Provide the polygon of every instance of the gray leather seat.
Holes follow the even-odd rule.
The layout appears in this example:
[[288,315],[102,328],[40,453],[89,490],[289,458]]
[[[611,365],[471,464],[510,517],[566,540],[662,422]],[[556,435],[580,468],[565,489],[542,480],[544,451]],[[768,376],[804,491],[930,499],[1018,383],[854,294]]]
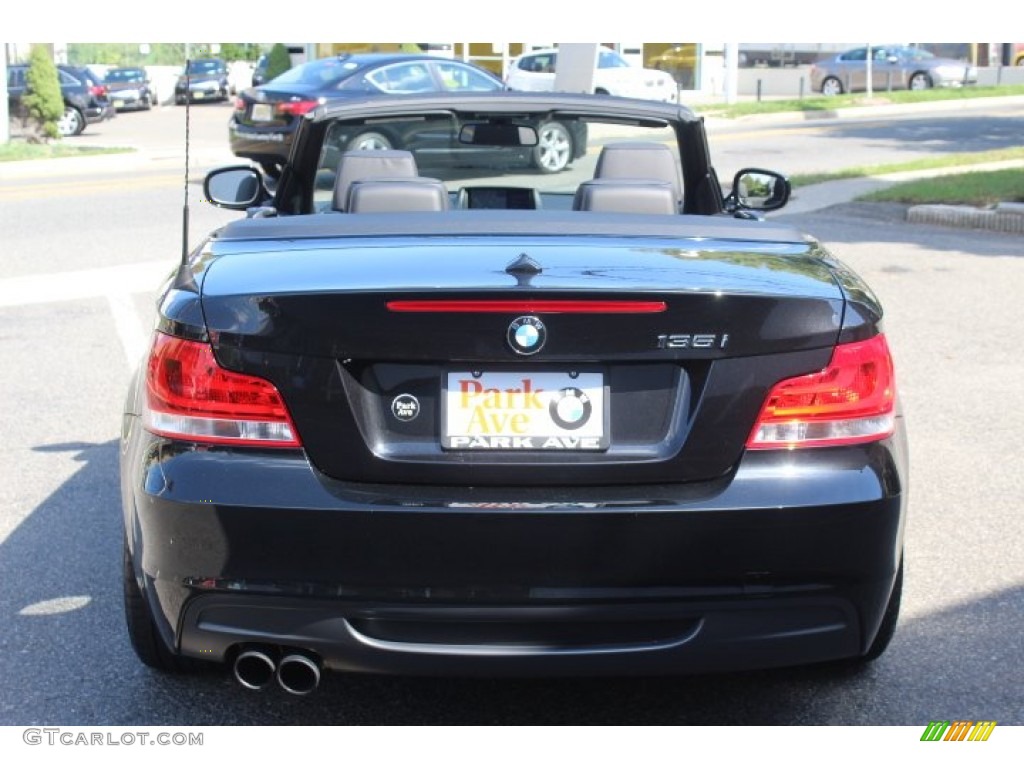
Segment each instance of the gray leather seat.
[[414,178],[366,179],[355,180],[351,183],[348,195],[348,213],[363,213],[435,211],[449,210],[449,195],[443,183],[436,179],[421,177]]
[[578,187],[572,209],[581,211],[653,214],[665,214],[670,215],[678,213],[678,205],[675,191],[669,182],[652,179],[596,179],[585,182]]
[[626,141],[607,144],[602,150],[598,158],[594,175],[594,179],[647,179],[670,183],[675,199],[676,212],[682,211],[683,193],[683,181],[681,164],[667,145],[656,142],[640,141]]
[[418,178],[418,170],[413,153],[403,150],[352,150],[344,152],[338,164],[334,187],[332,208],[337,211],[346,211],[350,210],[349,193],[353,181],[377,178]]

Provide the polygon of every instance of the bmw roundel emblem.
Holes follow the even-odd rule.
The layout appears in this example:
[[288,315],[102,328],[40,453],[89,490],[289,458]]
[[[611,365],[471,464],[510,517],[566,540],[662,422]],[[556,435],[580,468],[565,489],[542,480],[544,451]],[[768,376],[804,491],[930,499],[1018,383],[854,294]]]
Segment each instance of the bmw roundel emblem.
[[546,327],[540,319],[534,316],[521,316],[512,321],[507,332],[507,340],[511,348],[517,353],[523,355],[531,355],[540,351],[546,342],[547,334]]
[[593,408],[590,399],[586,393],[575,387],[568,387],[559,391],[551,400],[549,406],[549,414],[552,421],[560,427],[567,430],[574,430],[580,428],[589,421]]

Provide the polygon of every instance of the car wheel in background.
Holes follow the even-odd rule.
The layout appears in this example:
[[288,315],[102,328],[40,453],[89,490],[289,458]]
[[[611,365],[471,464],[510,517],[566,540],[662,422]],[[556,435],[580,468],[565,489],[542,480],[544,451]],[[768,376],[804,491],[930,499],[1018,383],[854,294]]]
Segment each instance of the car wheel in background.
[[383,134],[376,132],[365,132],[354,137],[349,143],[347,147],[348,150],[385,150],[392,149],[393,145],[390,139]]
[[569,132],[564,125],[558,122],[550,122],[540,125],[537,132],[539,141],[537,146],[533,151],[533,162],[536,168],[543,173],[556,173],[565,169],[571,161],[573,154],[573,143]]
[[64,114],[57,123],[57,126],[61,136],[76,136],[81,134],[84,130],[86,123],[85,119],[81,112],[75,107],[67,105]]
[[909,86],[910,90],[925,90],[932,87],[932,81],[929,75],[924,72],[916,72],[911,77],[909,81]]
[[828,77],[822,82],[821,89],[821,93],[826,96],[832,96],[841,95],[844,91],[843,85],[839,79],[835,77]]

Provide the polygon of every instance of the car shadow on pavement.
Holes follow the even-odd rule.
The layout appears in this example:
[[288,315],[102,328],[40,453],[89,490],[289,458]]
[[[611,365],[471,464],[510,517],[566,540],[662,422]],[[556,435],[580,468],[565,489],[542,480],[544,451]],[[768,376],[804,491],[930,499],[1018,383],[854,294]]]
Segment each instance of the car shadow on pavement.
[[[134,656],[125,632],[121,600],[121,525],[117,440],[97,444],[81,443],[40,446],[35,450],[70,452],[82,466],[40,505],[0,544],[0,574],[5,586],[0,598],[0,725],[51,723],[69,725],[300,725],[621,724],[700,725],[867,724],[920,725],[937,718],[993,719],[1003,723],[1024,723],[1020,691],[1022,687],[1020,616],[1024,614],[1024,584],[902,623],[886,656],[862,669],[831,665],[740,674],[658,678],[518,679],[418,678],[329,673],[313,695],[296,698],[276,689],[256,693],[242,688],[225,667],[182,677],[146,669]],[[913,574],[908,574],[908,590],[914,590]]]

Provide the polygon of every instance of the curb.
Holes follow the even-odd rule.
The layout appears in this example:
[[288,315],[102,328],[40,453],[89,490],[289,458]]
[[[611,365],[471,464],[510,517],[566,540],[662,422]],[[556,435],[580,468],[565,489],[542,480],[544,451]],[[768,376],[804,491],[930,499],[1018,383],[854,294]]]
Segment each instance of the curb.
[[1018,205],[1002,203],[990,209],[981,209],[968,206],[938,205],[920,205],[909,207],[906,219],[909,223],[928,224],[961,228],[982,229],[1014,234],[1024,234],[1024,205],[1018,210]]

